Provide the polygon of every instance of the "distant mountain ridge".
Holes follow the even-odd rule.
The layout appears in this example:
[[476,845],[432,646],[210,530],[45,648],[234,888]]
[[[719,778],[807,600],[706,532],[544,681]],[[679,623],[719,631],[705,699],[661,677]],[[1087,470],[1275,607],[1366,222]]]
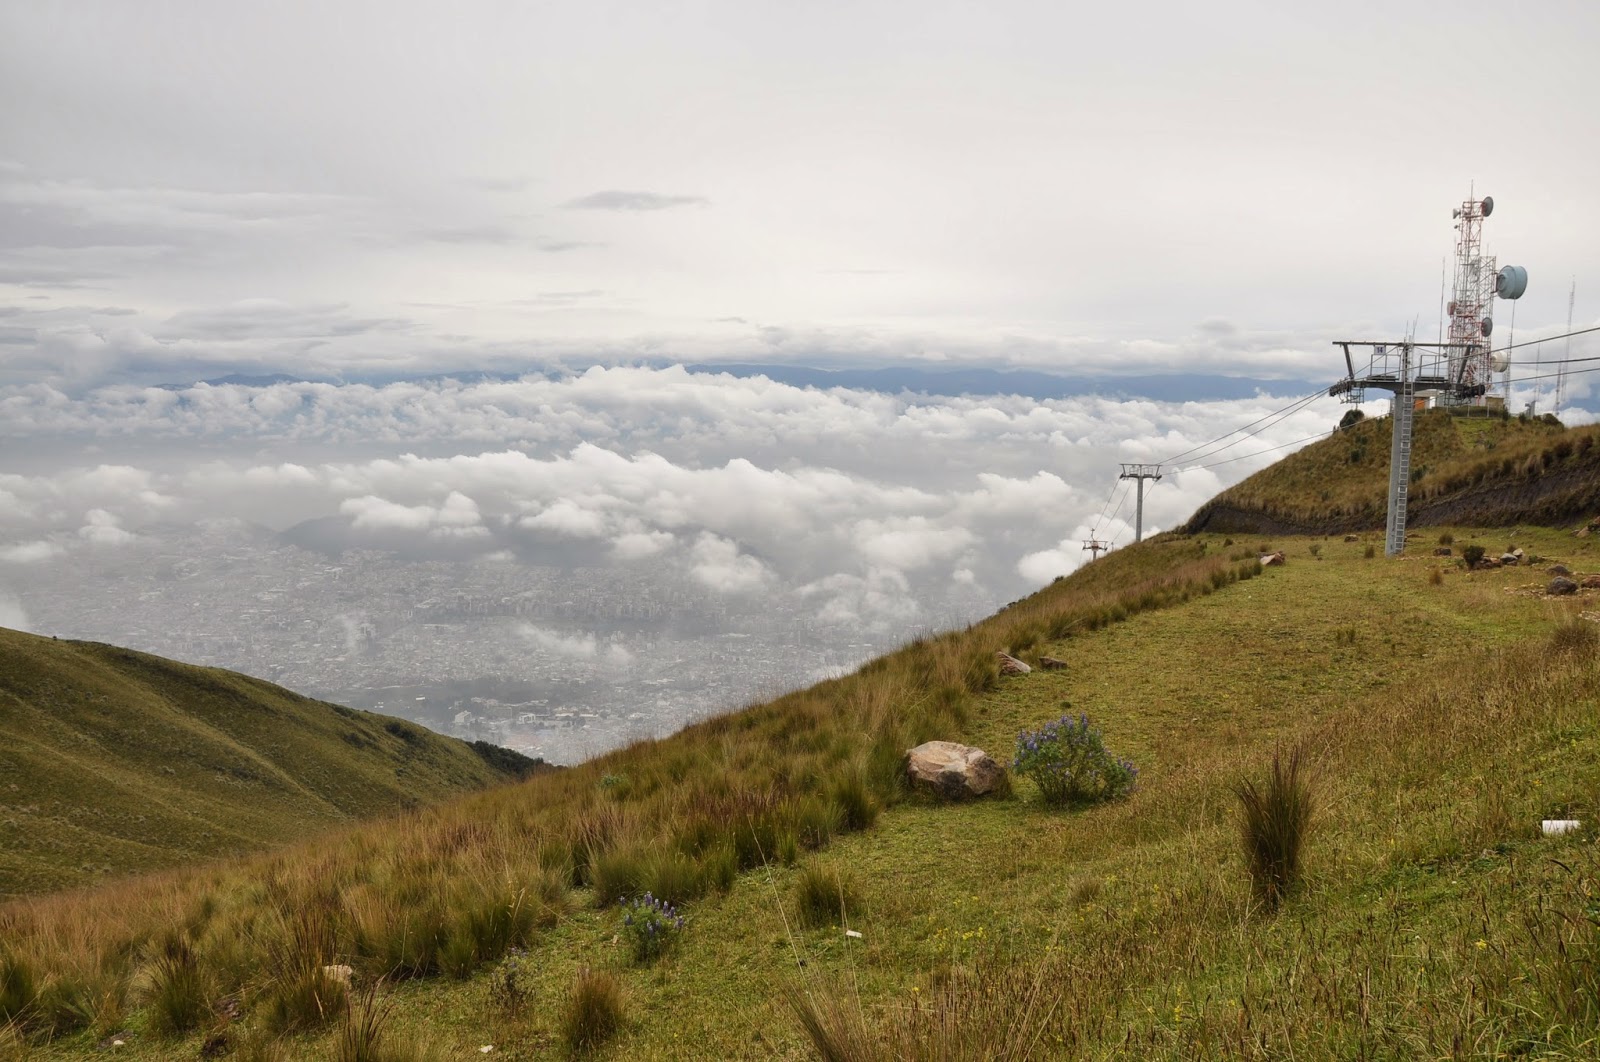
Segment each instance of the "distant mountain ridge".
[[161,868],[286,843],[361,818],[416,806],[529,775],[545,765],[508,750],[443,737],[413,723],[312,700],[272,684],[221,669],[198,667],[103,644],[53,639],[0,628],[0,897],[94,883],[108,876]]

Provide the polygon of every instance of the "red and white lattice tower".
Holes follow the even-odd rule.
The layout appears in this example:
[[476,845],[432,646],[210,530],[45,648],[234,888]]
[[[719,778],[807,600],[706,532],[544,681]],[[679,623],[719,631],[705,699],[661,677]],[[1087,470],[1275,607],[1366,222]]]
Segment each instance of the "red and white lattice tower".
[[[1448,305],[1449,374],[1465,390],[1480,384],[1486,388],[1491,384],[1490,337],[1493,326],[1491,310],[1496,288],[1496,258],[1482,255],[1482,222],[1493,212],[1493,198],[1486,196],[1482,199],[1470,198],[1453,211],[1457,236],[1453,296]],[[1466,397],[1455,401],[1481,403],[1481,398]]]

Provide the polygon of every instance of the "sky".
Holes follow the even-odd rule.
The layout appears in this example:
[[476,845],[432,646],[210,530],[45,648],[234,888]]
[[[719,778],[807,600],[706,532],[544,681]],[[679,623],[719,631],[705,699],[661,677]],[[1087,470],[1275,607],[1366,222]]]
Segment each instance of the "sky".
[[283,371],[332,377],[640,359],[1023,365],[1068,374],[1200,371],[1319,379],[1331,363],[1330,338],[1437,328],[1441,261],[1451,250],[1450,208],[1476,189],[1496,196],[1487,249],[1530,270],[1518,328],[1530,336],[1565,324],[1568,282],[1577,279],[1581,320],[1600,317],[1592,235],[1600,225],[1600,138],[1590,103],[1600,96],[1600,9],[1584,3],[1082,5],[1034,3],[464,3],[6,2],[0,17],[0,382],[185,381],[230,372]]
[[[1161,461],[1274,411],[1342,366],[1332,339],[1432,337],[1453,233],[1449,211],[1470,194],[1495,196],[1485,250],[1529,270],[1528,295],[1496,310],[1499,335],[1524,340],[1564,332],[1574,282],[1578,327],[1598,322],[1600,7],[1585,3],[1340,4],[736,3],[93,2],[0,0],[0,624],[24,625],[30,603],[7,588],[6,566],[64,564],[180,525],[231,519],[283,531],[309,521],[336,541],[431,555],[517,555],[531,543],[571,564],[669,564],[719,594],[799,594],[823,616],[871,625],[913,622],[953,587],[989,608],[1082,564],[1084,537],[1130,539],[1131,502],[1116,504],[1118,461]],[[798,386],[678,368],[679,364],[1021,368],[1113,384],[1105,397],[926,396]],[[1152,488],[1146,530],[1174,527],[1211,494],[1336,424],[1342,407],[1325,399]],[[1188,402],[1141,397],[1136,381],[1155,375],[1283,380],[1252,398]],[[1572,421],[1594,420],[1587,376],[1570,393]],[[274,373],[296,381],[209,385],[217,377]],[[1600,354],[1589,335],[1571,353]]]

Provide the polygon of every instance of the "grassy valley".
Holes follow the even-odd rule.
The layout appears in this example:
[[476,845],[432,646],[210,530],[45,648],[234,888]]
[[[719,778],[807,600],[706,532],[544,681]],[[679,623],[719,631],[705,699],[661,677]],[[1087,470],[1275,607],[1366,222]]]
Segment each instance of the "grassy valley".
[[471,746],[407,722],[313,701],[265,682],[217,669],[196,667],[114,647],[0,630],[0,879],[0,897],[94,884],[110,877],[280,845],[362,817],[385,814],[519,777],[534,763],[494,748],[508,759],[489,759]]
[[[119,1039],[121,1057],[358,1058],[562,1057],[799,1059],[1592,1057],[1600,1037],[1600,829],[1600,591],[1545,593],[1555,562],[1580,576],[1600,571],[1592,537],[1566,526],[1428,529],[1404,558],[1383,559],[1380,536],[1165,535],[1108,555],[973,627],[913,643],[846,676],[564,770],[222,864],[0,906],[0,1053],[42,1060],[88,1057]],[[991,798],[946,806],[905,790],[903,752],[930,737],[974,742],[1007,762],[1019,731],[1082,711],[1141,772],[1128,799],[1073,812],[1045,806],[1024,778]],[[1275,910],[1260,903],[1241,849],[1235,787],[1293,748],[1307,756],[1318,807],[1301,885]],[[677,904],[685,922],[659,956],[639,961],[628,902],[646,892]],[[1428,549],[1439,538],[1538,557],[1531,565],[1475,572]],[[1034,664],[1047,654],[1068,666],[1002,678],[995,657],[1003,648]],[[1296,511],[1313,488],[1289,476],[1280,512]],[[1543,838],[1542,818],[1581,819],[1578,832]],[[1542,455],[1554,438],[1502,444]],[[1263,569],[1258,557],[1282,549],[1288,563]]]

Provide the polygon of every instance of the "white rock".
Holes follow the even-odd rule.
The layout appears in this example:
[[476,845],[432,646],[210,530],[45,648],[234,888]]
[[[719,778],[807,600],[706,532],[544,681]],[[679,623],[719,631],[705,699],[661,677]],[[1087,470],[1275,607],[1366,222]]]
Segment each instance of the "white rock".
[[1576,832],[1581,829],[1582,824],[1580,820],[1566,819],[1553,819],[1541,821],[1541,831],[1544,836],[1559,836],[1570,833]]
[[982,795],[991,791],[1001,780],[1004,770],[982,749],[948,741],[929,741],[907,752],[907,778],[912,785],[930,789],[946,799],[960,799]]

